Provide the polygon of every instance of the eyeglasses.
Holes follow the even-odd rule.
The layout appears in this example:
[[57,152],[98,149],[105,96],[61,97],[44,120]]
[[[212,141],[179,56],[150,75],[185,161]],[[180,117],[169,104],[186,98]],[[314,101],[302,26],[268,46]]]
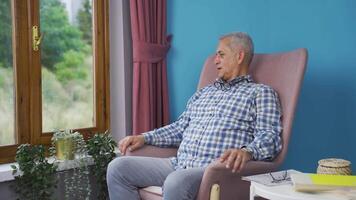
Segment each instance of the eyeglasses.
[[231,89],[232,85],[230,83],[226,83],[226,85],[223,81],[219,80],[214,82],[214,86],[218,89],[223,90],[221,91],[226,91]]
[[[283,181],[290,181],[291,179],[292,178],[288,177],[288,173],[289,172],[285,171],[281,173],[284,173],[282,174],[278,174],[279,176],[277,177],[276,176],[276,172],[274,175],[271,173],[269,173],[272,179],[272,181],[270,182],[275,183],[279,183]],[[283,176],[281,176],[279,175],[281,175]]]
[[230,81],[227,82],[223,80],[220,78],[216,79],[214,83],[214,85],[216,88],[221,90],[224,91],[230,90],[233,86],[241,82],[241,81],[245,81],[250,82],[250,81],[247,76],[246,76],[239,78],[235,78],[234,80]]

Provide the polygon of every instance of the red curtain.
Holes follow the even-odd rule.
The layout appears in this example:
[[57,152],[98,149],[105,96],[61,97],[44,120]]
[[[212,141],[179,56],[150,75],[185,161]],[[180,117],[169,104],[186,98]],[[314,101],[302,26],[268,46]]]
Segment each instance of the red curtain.
[[131,24],[133,48],[133,106],[132,111],[133,121],[133,134],[136,135],[163,126],[169,122],[168,95],[167,81],[166,64],[165,58],[170,46],[170,38],[166,34],[166,0],[130,0],[130,6]]

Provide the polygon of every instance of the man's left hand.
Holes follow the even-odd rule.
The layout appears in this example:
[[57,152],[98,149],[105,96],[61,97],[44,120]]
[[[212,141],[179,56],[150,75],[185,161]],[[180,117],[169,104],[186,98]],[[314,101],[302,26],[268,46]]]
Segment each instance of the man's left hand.
[[227,149],[220,158],[220,162],[226,164],[226,168],[231,169],[232,169],[233,174],[234,173],[244,168],[246,162],[252,159],[252,155],[248,152],[240,149]]

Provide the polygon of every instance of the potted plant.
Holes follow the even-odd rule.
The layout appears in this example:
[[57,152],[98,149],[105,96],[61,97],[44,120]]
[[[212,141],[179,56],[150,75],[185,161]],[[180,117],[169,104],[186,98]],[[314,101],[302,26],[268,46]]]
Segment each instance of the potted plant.
[[54,189],[57,185],[57,181],[54,175],[56,171],[57,167],[54,163],[49,163],[45,157],[45,147],[41,145],[22,144],[18,147],[15,159],[19,166],[13,165],[11,166],[13,170],[13,174],[15,177],[15,190],[17,194],[19,194],[20,199],[36,200],[39,199],[51,199]]
[[73,167],[71,172],[68,171],[60,172],[59,175],[64,175],[65,199],[89,199],[91,191],[89,181],[89,170],[87,161],[88,157],[87,147],[82,135],[78,132],[74,132],[71,130],[65,130],[61,131],[57,131],[53,134],[52,141],[52,146],[50,149],[51,154],[55,155],[56,161],[54,162],[62,162],[65,166],[69,166],[69,165]]
[[55,154],[55,155],[58,160],[72,160],[75,158],[75,154],[78,148],[81,148],[80,144],[76,144],[79,142],[80,143],[82,139],[82,135],[78,132],[74,132],[71,130],[65,130],[61,131],[57,131],[53,134],[52,139],[52,147],[56,147],[54,148],[56,149],[51,148],[53,154],[55,149]]
[[115,158],[115,155],[114,150],[116,146],[116,143],[108,132],[103,133],[105,134],[96,134],[91,138],[87,141],[88,153],[90,155],[91,155],[94,161],[94,165],[92,169],[93,173],[96,178],[97,183],[99,188],[98,191],[97,198],[100,199],[108,199],[108,191],[106,179],[107,165],[108,167],[109,162]]

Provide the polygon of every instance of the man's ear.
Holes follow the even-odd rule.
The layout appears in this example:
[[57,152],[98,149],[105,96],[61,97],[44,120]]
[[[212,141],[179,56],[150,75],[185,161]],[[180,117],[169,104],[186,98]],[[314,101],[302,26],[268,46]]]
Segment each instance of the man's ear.
[[236,56],[237,56],[237,62],[239,65],[243,63],[244,60],[246,55],[244,51],[239,51]]

